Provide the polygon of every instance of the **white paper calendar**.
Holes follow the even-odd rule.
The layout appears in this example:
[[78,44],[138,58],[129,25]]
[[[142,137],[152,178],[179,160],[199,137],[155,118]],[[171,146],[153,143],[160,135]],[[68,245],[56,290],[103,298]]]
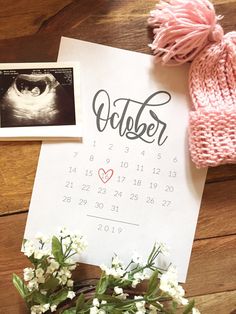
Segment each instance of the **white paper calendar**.
[[43,143],[27,223],[25,237],[33,237],[37,231],[52,234],[56,232],[61,225],[73,229],[79,229],[86,236],[89,246],[79,261],[97,265],[110,262],[113,253],[117,253],[122,260],[128,261],[133,251],[137,251],[145,258],[149,253],[155,241],[164,242],[171,248],[170,260],[178,267],[180,281],[185,281],[206,174],[206,170],[197,170],[190,160],[187,145],[187,132],[189,105],[187,82],[188,67],[166,68],[154,66],[151,56],[62,37],[59,56],[59,61],[80,61],[81,86],[77,86],[80,91],[84,125],[84,137],[82,143]]

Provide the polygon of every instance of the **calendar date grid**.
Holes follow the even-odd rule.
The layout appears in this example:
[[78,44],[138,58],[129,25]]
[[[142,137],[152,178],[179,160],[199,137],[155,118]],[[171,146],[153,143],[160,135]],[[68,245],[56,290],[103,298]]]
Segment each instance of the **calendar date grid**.
[[[95,212],[95,214],[86,214],[97,219],[110,219],[119,222],[117,219],[103,217],[95,215],[98,212],[104,214],[108,217],[116,215],[120,216],[122,213],[120,206],[120,200],[125,199],[131,207],[138,202],[145,206],[165,207],[170,208],[173,203],[172,197],[169,196],[175,191],[174,183],[169,180],[162,186],[163,176],[161,167],[147,167],[145,160],[139,158],[136,162],[131,164],[129,158],[125,158],[130,151],[130,147],[124,145],[123,150],[123,154],[115,170],[119,168],[119,173],[115,174],[110,177],[106,177],[107,174],[104,167],[109,166],[113,158],[111,152],[106,158],[103,156],[96,156],[96,153],[90,150],[86,155],[87,161],[82,163],[91,166],[83,170],[80,166],[80,157],[84,158],[84,152],[80,155],[79,150],[74,152],[72,158],[70,158],[71,164],[67,169],[67,179],[64,185],[64,194],[62,200],[63,203],[85,209],[89,211]],[[95,166],[99,159],[102,160],[101,164],[104,168],[99,168],[103,172],[100,178],[102,182],[99,186],[96,181],[98,178],[98,171]],[[174,180],[177,176],[177,172],[174,167],[165,174],[166,178]],[[79,199],[69,194],[72,189],[78,191]],[[142,193],[143,187],[151,191],[145,197]],[[114,148],[114,144],[107,144],[107,151],[112,151]],[[106,197],[111,197],[116,201],[111,203],[107,204]],[[91,192],[96,197],[96,201],[91,201],[89,196]],[[160,152],[154,156],[159,162],[162,157]],[[178,162],[177,157],[173,157],[172,160],[173,165]],[[132,178],[127,174],[127,170],[136,175]],[[140,154],[143,158],[146,154],[145,150],[141,150]],[[122,190],[124,185],[128,185],[129,189]],[[93,141],[93,147],[96,148],[96,141]],[[113,184],[109,184],[108,180],[112,180]],[[163,194],[168,194],[169,197],[164,197]],[[116,188],[113,187],[116,183]]]

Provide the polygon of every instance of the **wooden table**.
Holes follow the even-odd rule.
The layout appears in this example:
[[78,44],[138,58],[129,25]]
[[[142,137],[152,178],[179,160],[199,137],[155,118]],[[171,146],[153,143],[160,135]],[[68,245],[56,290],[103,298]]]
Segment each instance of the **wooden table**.
[[[147,45],[151,40],[151,34],[146,25],[147,13],[155,6],[155,1],[147,0],[81,0],[77,1],[67,0],[21,0],[17,1],[9,0],[0,2],[0,62],[56,61],[60,35],[68,36],[121,48],[150,53]],[[209,169],[200,212],[187,280],[184,286],[189,297],[194,296],[200,310],[205,314],[236,314],[236,165],[227,165],[212,169]],[[20,275],[22,270],[27,264],[26,258],[20,253],[20,248],[24,230],[41,143],[37,142],[2,142],[0,148],[0,314],[6,314],[27,313],[24,305],[11,283],[11,278],[13,271]],[[236,0],[215,0],[217,13],[226,16],[222,23],[226,32],[234,30],[236,22]],[[92,277],[97,274],[97,269],[86,266],[82,266],[83,277]]]

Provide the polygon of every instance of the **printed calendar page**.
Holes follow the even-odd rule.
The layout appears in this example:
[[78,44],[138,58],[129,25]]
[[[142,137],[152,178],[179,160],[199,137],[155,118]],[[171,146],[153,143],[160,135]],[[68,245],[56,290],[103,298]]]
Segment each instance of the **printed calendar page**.
[[62,225],[71,229],[79,229],[88,239],[88,248],[80,258],[81,262],[97,265],[110,262],[114,252],[123,260],[128,261],[135,250],[146,259],[155,242],[164,242],[170,247],[169,260],[165,260],[166,265],[171,261],[177,266],[180,281],[185,281],[205,179],[206,171],[196,169],[190,160],[187,143],[187,133],[189,105],[187,81],[188,67],[166,68],[154,65],[152,57],[148,55],[104,46],[62,37],[59,56],[60,61],[80,61],[81,84],[77,87],[80,91],[84,125],[84,136],[80,143],[43,143],[26,227],[25,238],[32,238],[37,231],[53,235]]

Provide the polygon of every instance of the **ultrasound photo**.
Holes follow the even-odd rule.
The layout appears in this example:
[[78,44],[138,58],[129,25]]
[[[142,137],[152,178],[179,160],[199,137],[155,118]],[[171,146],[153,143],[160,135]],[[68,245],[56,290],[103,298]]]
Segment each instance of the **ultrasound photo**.
[[74,85],[73,68],[64,68],[51,68],[19,69],[5,69],[0,71],[0,113],[1,119],[0,128],[11,127],[44,126],[69,125],[76,125],[75,114]]

